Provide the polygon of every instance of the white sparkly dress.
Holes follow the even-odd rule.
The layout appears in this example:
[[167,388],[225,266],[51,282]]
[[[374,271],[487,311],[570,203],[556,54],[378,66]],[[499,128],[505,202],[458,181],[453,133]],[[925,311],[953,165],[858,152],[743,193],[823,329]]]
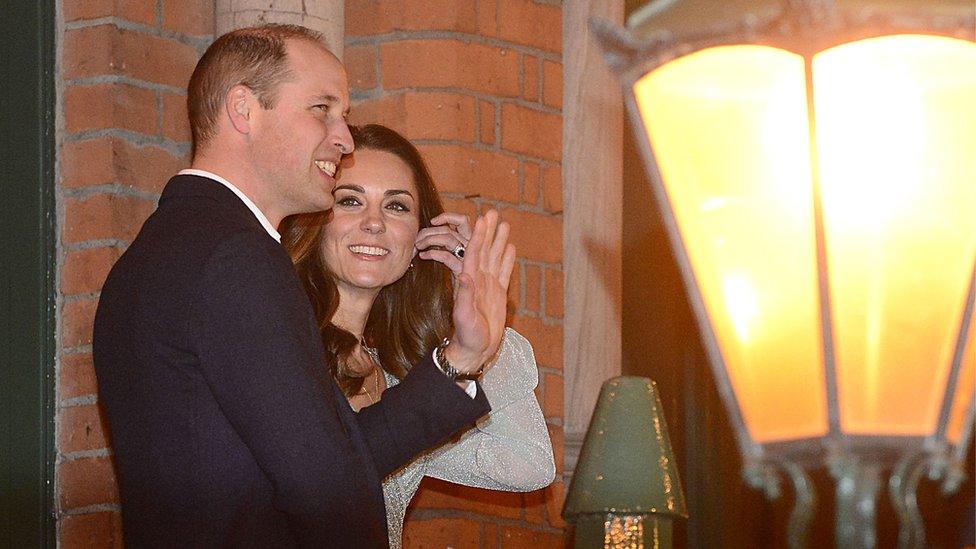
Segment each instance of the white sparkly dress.
[[[527,340],[511,328],[506,328],[501,349],[496,359],[481,377],[480,384],[493,410],[456,441],[427,452],[385,479],[383,486],[391,548],[398,549],[402,546],[402,531],[406,510],[424,475],[463,485],[498,490],[525,492],[543,488],[553,482],[555,471],[552,448],[543,414],[534,393],[538,380],[538,372],[532,348]],[[396,385],[400,380],[385,372],[387,387]]]

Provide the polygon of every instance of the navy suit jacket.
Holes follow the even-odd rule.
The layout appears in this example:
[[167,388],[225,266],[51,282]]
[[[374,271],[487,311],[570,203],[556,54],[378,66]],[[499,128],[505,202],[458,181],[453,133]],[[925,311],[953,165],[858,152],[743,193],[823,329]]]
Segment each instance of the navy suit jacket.
[[168,182],[157,208],[110,273],[102,291],[95,319],[93,349],[99,392],[111,426],[115,462],[119,478],[125,543],[130,547],[239,547],[386,547],[387,534],[380,480],[427,448],[437,444],[490,410],[482,390],[474,400],[436,369],[429,357],[413,368],[401,384],[384,392],[382,401],[355,414],[323,365],[323,349],[312,309],[284,249],[263,228],[246,205],[225,186],[202,177],[181,174]]

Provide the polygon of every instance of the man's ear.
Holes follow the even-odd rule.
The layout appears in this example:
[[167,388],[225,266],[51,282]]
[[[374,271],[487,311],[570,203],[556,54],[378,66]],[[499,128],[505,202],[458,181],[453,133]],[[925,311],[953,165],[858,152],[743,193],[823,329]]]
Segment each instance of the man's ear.
[[232,87],[225,96],[225,111],[233,127],[240,133],[245,134],[249,134],[251,130],[252,116],[257,100],[252,91],[246,86],[238,84]]

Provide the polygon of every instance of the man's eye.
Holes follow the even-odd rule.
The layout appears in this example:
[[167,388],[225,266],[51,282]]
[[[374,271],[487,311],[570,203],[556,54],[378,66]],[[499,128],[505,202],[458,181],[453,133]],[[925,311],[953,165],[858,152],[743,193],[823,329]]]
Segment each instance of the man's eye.
[[329,108],[329,105],[325,104],[317,104],[319,105],[314,105],[313,108],[314,109],[324,112],[328,112]]

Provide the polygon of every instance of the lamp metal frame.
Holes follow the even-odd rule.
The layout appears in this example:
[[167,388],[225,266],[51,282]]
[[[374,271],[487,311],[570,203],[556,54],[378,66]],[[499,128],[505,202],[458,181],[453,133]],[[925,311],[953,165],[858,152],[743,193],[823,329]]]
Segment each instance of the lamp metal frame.
[[[920,548],[924,543],[924,530],[915,500],[915,491],[924,471],[932,481],[942,479],[945,494],[956,490],[964,477],[963,464],[976,417],[976,395],[970,398],[960,441],[954,447],[946,440],[947,427],[965,351],[966,339],[976,306],[976,262],[971,273],[967,302],[960,323],[945,392],[935,431],[927,436],[879,436],[846,434],[841,431],[827,260],[817,169],[811,69],[813,55],[830,47],[867,38],[898,34],[921,34],[954,37],[976,42],[976,9],[972,15],[929,14],[907,9],[876,10],[863,6],[853,9],[841,9],[831,0],[782,0],[779,13],[722,23],[690,36],[679,36],[663,31],[641,33],[639,28],[621,28],[596,18],[589,23],[604,48],[606,62],[621,80],[626,107],[646,171],[686,287],[721,398],[727,410],[744,463],[744,479],[772,499],[780,494],[779,471],[790,480],[797,497],[788,528],[791,547],[803,547],[816,499],[806,469],[826,464],[837,481],[837,542],[843,547],[874,547],[874,505],[882,469],[893,469],[889,483],[892,503],[901,521],[899,546]],[[751,439],[740,408],[660,172],[637,105],[634,86],[644,75],[675,59],[715,46],[747,44],[771,46],[801,55],[805,59],[813,187],[815,234],[829,432],[821,437],[762,443]]]

